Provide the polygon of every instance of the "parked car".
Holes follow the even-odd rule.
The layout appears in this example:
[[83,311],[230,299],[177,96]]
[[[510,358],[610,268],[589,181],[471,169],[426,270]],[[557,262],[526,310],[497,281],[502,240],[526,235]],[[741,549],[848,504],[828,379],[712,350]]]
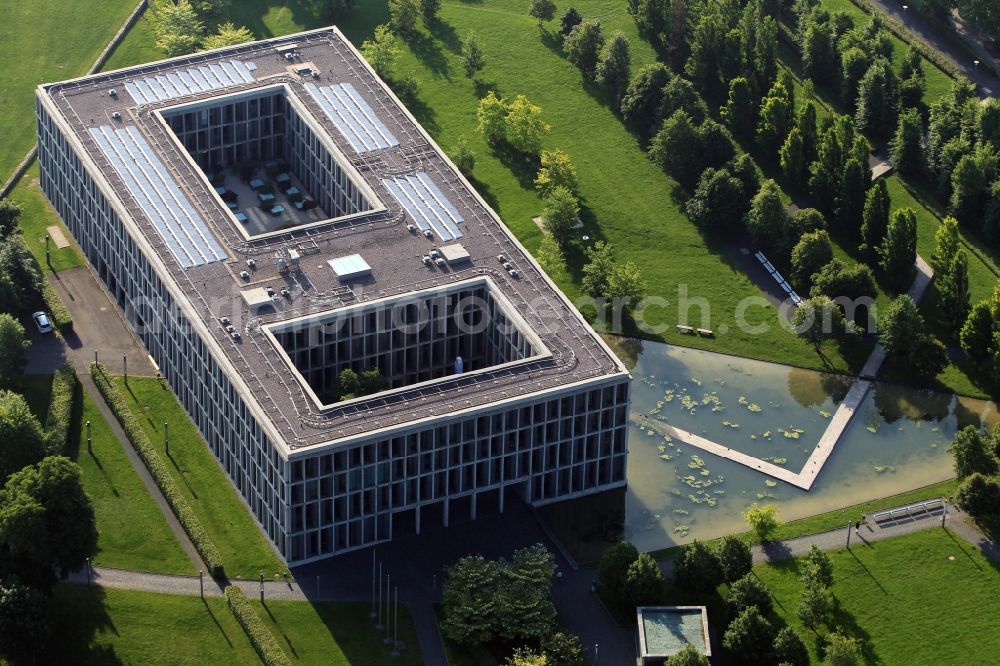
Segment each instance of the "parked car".
[[52,332],[53,328],[48,316],[45,312],[40,311],[34,313],[32,316],[37,328],[40,333],[44,334]]

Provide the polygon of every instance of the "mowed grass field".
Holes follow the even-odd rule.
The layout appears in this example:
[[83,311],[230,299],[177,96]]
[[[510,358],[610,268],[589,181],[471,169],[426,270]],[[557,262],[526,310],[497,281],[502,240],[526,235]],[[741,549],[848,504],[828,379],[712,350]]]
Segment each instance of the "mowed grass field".
[[[269,577],[286,572],[286,567],[274,551],[204,441],[167,384],[155,378],[129,377],[127,385],[122,377],[114,377],[115,381],[123,396],[208,534],[220,551],[227,575],[231,578],[256,578],[260,569]],[[164,423],[168,423],[169,455],[165,449]]]
[[[1000,653],[1000,632],[996,631],[995,619],[1000,611],[1000,565],[982,555],[974,546],[944,529],[934,529],[830,553],[834,570],[833,592],[837,600],[832,623],[862,641],[867,664],[888,666],[918,664],[993,664]],[[813,663],[820,663],[817,634],[803,627],[795,614],[804,588],[799,578],[798,561],[792,560],[771,565],[756,566],[753,573],[770,588],[779,622],[793,626],[810,649]]]
[[75,0],[71,2],[48,2],[41,0],[24,0],[19,2],[5,2],[3,20],[0,24],[0,83],[0,124],[4,129],[4,139],[0,143],[0,182],[5,181],[35,141],[34,88],[41,83],[64,80],[83,75],[123,23],[136,4],[135,0]]

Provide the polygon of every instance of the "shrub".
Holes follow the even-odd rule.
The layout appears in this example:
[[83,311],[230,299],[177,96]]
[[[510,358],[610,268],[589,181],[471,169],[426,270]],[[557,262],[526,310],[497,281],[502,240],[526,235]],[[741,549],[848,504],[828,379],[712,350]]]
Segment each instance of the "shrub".
[[47,280],[42,280],[40,289],[42,298],[50,316],[52,324],[63,333],[70,333],[73,329],[73,321],[72,316],[65,304],[57,292]]
[[1000,483],[977,472],[967,477],[958,488],[956,499],[958,506],[974,517],[979,518],[1000,515]]
[[632,563],[638,559],[639,553],[633,544],[625,541],[620,541],[608,549],[601,557],[598,565],[597,576],[600,585],[606,589],[618,599],[624,598],[628,571]]
[[717,553],[724,581],[731,584],[749,574],[752,568],[752,554],[750,545],[733,535],[723,537],[717,549]]
[[227,604],[238,622],[244,630],[262,661],[267,666],[290,666],[290,662],[241,589],[233,585],[229,585],[224,590],[224,594]]
[[664,578],[662,572],[654,558],[648,553],[641,553],[637,559],[629,566],[626,576],[625,586],[626,590],[626,596],[630,602],[636,605],[641,605],[655,603],[661,595],[664,582]]
[[67,440],[74,410],[78,396],[79,381],[71,365],[63,363],[55,372],[51,389],[51,397],[45,426],[46,450],[48,455],[65,455]]
[[755,607],[764,615],[770,614],[773,603],[767,587],[757,578],[750,573],[731,584],[726,602],[733,616],[739,615],[748,608]]
[[111,380],[106,367],[98,363],[91,363],[89,367],[91,375],[95,384],[124,430],[129,440],[144,463],[185,531],[207,566],[210,575],[221,579],[224,575],[224,568],[218,549],[208,536],[193,510],[170,475],[165,464],[134,416],[121,393]]
[[755,502],[746,509],[743,514],[747,524],[761,541],[767,541],[768,537],[779,524],[777,517],[777,507],[772,504],[759,505]]
[[715,588],[721,580],[721,569],[717,555],[702,542],[696,540],[691,544],[685,545],[679,556],[675,559],[673,575],[676,583],[682,589],[699,592],[707,592]]

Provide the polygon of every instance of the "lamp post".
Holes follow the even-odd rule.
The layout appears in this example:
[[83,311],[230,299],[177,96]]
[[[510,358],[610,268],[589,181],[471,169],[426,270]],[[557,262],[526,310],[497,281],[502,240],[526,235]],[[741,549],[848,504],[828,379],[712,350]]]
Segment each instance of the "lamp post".
[[260,600],[263,605],[264,602],[264,572],[262,568],[259,572],[259,584]]
[[376,616],[375,604],[376,578],[375,549],[373,546],[372,553],[372,608],[370,614],[370,618],[374,619]]
[[384,644],[388,644],[390,640],[389,637],[389,607],[391,584],[391,578],[389,574],[387,574],[386,581],[386,621],[385,626],[386,632],[384,640],[383,639]]
[[168,423],[164,421],[164,429],[165,451],[167,456],[170,457],[169,446],[169,438]]
[[92,455],[91,430],[91,421],[87,420],[85,424],[86,426],[86,441],[87,449],[88,453]]
[[127,355],[123,353],[123,371],[124,381],[127,385],[128,380],[127,367]]

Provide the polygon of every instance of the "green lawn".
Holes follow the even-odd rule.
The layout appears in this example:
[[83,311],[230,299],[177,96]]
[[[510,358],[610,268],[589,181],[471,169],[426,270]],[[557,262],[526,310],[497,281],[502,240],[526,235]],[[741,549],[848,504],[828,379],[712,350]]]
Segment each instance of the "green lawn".
[[382,643],[386,632],[377,630],[369,617],[370,603],[315,603],[279,601],[267,601],[263,607],[255,600],[256,610],[293,663],[320,666],[377,666],[393,664],[412,666],[423,663],[408,608],[400,605],[399,612],[400,627],[398,637],[406,646],[398,658],[390,656],[391,647]]
[[[51,270],[59,271],[85,265],[85,261],[58,214],[50,205],[41,190],[38,178],[38,166],[36,161],[19,180],[10,194],[10,198],[20,204],[23,209],[19,222],[25,241],[41,267],[46,271]],[[44,237],[48,235],[47,226],[59,226],[70,245],[60,249],[50,241],[50,264],[46,264]]]
[[[952,83],[951,76],[923,57],[922,59],[927,85],[924,97],[925,102],[929,104],[948,92]],[[853,17],[856,26],[863,26],[871,20],[870,16],[849,0],[821,0],[819,5],[831,12],[836,11],[842,11]],[[889,32],[894,47],[892,59],[894,68],[898,71],[908,48],[908,44]]]
[[[278,557],[198,432],[166,383],[154,378],[130,377],[127,386],[122,377],[115,377],[117,385],[191,506],[208,534],[220,551],[227,574],[231,577],[256,578],[262,568],[268,576],[288,570]],[[163,427],[165,422],[169,424],[170,454],[165,452]]]
[[[844,632],[862,640],[868,664],[994,664],[1000,649],[1000,633],[996,629],[995,619],[1000,613],[1000,568],[967,542],[945,530],[933,529],[867,545],[831,552],[835,582],[832,590],[838,602],[832,623],[841,626]],[[795,614],[803,589],[794,560],[771,565],[757,566],[753,571],[767,585],[775,599],[775,610],[780,621],[794,627],[809,647],[815,664],[819,663],[816,634],[803,627]]]
[[0,60],[4,65],[0,70],[0,124],[4,129],[4,139],[0,144],[0,182],[5,181],[19,162],[35,142],[34,88],[41,83],[58,81],[83,75],[117,31],[136,4],[135,0],[80,0],[54,3],[41,0],[25,0],[20,2],[4,4],[4,16],[0,26]]
[[[84,487],[93,504],[98,530],[98,548],[94,563],[121,568],[194,575],[196,569],[174,536],[159,507],[153,499],[102,415],[88,395],[84,394],[82,414],[71,434],[73,445],[69,454],[81,467]],[[87,451],[85,422],[89,420],[91,424],[92,453]]]
[[62,584],[56,588],[53,608],[53,639],[44,663],[104,666],[110,664],[141,664],[145,666],[188,664],[203,664],[259,666],[261,662],[245,634],[222,599],[178,596],[110,589],[106,590]]
[[[772,540],[787,540],[821,533],[846,527],[847,523],[859,519],[862,513],[869,515],[876,512],[940,497],[950,497],[956,491],[958,484],[957,478],[945,481],[895,495],[845,507],[780,524],[771,536]],[[656,560],[672,557],[678,553],[681,547],[676,546],[652,552]],[[737,536],[751,543],[758,543],[759,539],[748,531]]]

